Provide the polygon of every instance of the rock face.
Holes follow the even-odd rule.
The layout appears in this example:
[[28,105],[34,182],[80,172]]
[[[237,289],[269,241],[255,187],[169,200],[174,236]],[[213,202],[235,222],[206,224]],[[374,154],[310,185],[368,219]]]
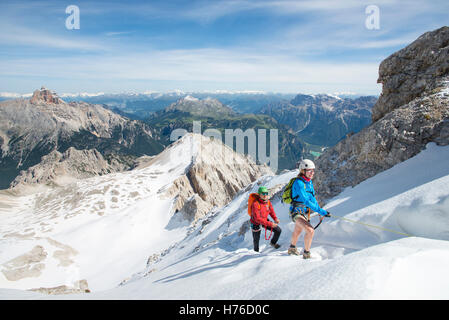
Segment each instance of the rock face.
[[144,155],[154,155],[163,150],[163,146],[157,142],[150,127],[142,122],[130,120],[100,106],[83,103],[66,103],[49,90],[44,88],[35,92],[30,100],[20,99],[0,102],[0,144],[1,148],[0,163],[0,189],[8,188],[10,184],[22,171],[40,163],[43,156],[49,155],[53,152],[65,153],[70,147],[80,150],[97,150],[108,162],[112,158],[124,158],[123,163],[128,163],[127,158],[131,156],[135,158]]
[[56,93],[49,90],[42,86],[41,90],[38,90],[34,91],[33,95],[30,100],[31,104],[48,103],[56,104],[65,103],[60,99]]
[[[235,152],[229,147],[218,141],[212,140],[199,134],[188,134],[176,142],[172,147],[176,147],[176,143],[186,143],[185,139],[194,139],[197,150],[190,166],[187,168],[186,173],[173,182],[172,186],[166,193],[167,197],[177,196],[173,210],[182,213],[184,217],[191,221],[195,221],[202,217],[214,207],[221,207],[227,204],[237,193],[241,189],[265,174],[273,174],[269,167],[262,165],[258,165],[249,158],[241,154]],[[158,155],[153,161],[157,161]]]
[[426,33],[410,45],[389,57],[381,63],[379,80],[383,85],[382,94],[373,110],[373,122],[370,126],[340,142],[334,147],[325,151],[316,161],[317,168],[316,177],[314,183],[322,200],[339,194],[346,186],[353,186],[389,168],[414,156],[424,149],[427,143],[434,142],[440,145],[449,145],[449,70],[448,66],[449,34],[449,28],[445,27],[435,31]]
[[32,291],[50,295],[72,294],[89,293],[90,291],[88,287],[88,283],[87,280],[83,279],[84,280],[80,280],[76,281],[72,287],[70,287],[66,285],[56,286],[58,287],[46,288],[42,287],[38,288],[29,289],[29,291]]
[[63,184],[73,179],[79,179],[86,178],[97,175],[101,175],[113,172],[117,172],[126,170],[134,163],[131,159],[128,164],[121,161],[107,161],[97,149],[83,150],[79,150],[71,147],[63,153],[54,150],[43,157],[40,163],[21,172],[14,180],[11,184],[11,188],[17,189],[24,185],[37,184],[48,184],[50,183]]
[[28,277],[36,277],[40,275],[45,266],[42,262],[46,258],[48,254],[43,247],[38,245],[36,246],[30,251],[7,262],[2,265],[3,269],[2,272],[6,279],[10,281],[16,281]]
[[416,98],[425,95],[442,86],[441,80],[448,76],[449,68],[449,27],[445,26],[437,30],[425,33],[412,43],[405,48],[391,55],[380,64],[378,83],[382,83],[382,93],[372,111],[372,117],[373,123],[389,112],[411,101]]

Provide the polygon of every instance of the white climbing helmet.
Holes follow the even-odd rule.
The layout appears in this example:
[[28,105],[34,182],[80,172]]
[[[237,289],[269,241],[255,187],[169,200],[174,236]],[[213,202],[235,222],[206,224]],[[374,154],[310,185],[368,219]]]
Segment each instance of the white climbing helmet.
[[308,159],[305,159],[301,161],[299,168],[300,170],[307,169],[315,169],[315,165],[312,161]]

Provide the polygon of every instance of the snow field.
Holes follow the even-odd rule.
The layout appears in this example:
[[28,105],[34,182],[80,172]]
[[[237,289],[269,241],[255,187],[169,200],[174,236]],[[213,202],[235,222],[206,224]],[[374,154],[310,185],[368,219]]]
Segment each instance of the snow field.
[[[296,175],[298,171],[290,171],[277,176],[264,176],[240,193],[225,207],[215,209],[193,227],[188,227],[181,221],[176,221],[166,214],[171,200],[157,200],[157,191],[172,181],[185,169],[178,163],[182,160],[156,159],[154,163],[165,179],[150,179],[150,167],[140,169],[127,178],[116,178],[117,189],[120,194],[140,193],[142,198],[135,201],[120,203],[120,209],[108,209],[103,216],[82,214],[61,221],[51,238],[61,243],[70,243],[72,248],[82,253],[73,258],[75,267],[79,267],[79,276],[88,280],[93,293],[55,297],[5,289],[15,287],[1,279],[0,298],[56,299],[449,299],[449,277],[446,271],[449,266],[449,161],[449,148],[429,144],[425,150],[416,156],[351,188],[347,188],[325,206],[332,214],[411,234],[417,237],[408,237],[333,218],[327,218],[316,231],[311,251],[313,259],[307,260],[286,253],[290,240],[293,225],[288,216],[288,206],[281,203],[279,198],[274,198],[272,202],[283,230],[279,242],[283,246],[278,250],[271,249],[262,229],[260,253],[252,251],[252,235],[249,229],[246,202],[250,193],[262,185],[274,190]],[[22,253],[26,242],[3,237],[0,243],[0,265],[16,253]],[[146,261],[153,253],[166,253],[146,267]],[[30,213],[22,207],[16,222],[24,221]],[[181,154],[192,150],[192,146],[179,144]],[[52,280],[56,275],[46,275],[38,281]],[[296,243],[300,251],[303,244],[303,234]],[[13,217],[2,212],[1,217],[12,221]],[[95,186],[93,179],[86,190]],[[152,191],[143,194],[145,187]],[[125,284],[117,286],[125,278]],[[22,283],[15,288],[24,288]]]

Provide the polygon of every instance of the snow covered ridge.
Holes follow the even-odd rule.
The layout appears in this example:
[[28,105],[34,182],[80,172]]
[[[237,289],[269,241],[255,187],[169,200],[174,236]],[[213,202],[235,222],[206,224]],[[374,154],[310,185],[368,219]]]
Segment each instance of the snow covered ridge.
[[0,92],[0,97],[13,99],[22,98],[28,98],[32,96],[32,93],[23,94],[8,92]]
[[[312,247],[312,260],[291,256],[286,253],[292,229],[287,206],[280,203],[278,192],[298,171],[291,171],[278,175],[266,175],[242,188],[225,207],[213,209],[192,226],[175,215],[167,215],[172,200],[157,198],[158,190],[166,190],[168,180],[182,175],[188,162],[183,155],[192,148],[187,144],[178,143],[177,148],[178,160],[167,164],[163,159],[129,174],[123,173],[81,181],[73,190],[64,190],[51,201],[43,201],[41,211],[27,212],[25,208],[30,205],[31,198],[9,198],[9,202],[2,201],[2,207],[8,205],[10,209],[1,211],[0,276],[0,298],[51,299],[55,296],[5,289],[49,286],[86,278],[92,293],[56,296],[57,299],[268,299],[383,299],[449,299],[449,277],[446,272],[449,264],[449,163],[449,146],[441,147],[431,143],[418,155],[344,191],[324,207],[334,215],[415,235],[407,237],[334,218],[327,219],[316,231]],[[274,195],[272,201],[283,231],[280,238],[281,248],[274,251],[262,237],[260,254],[253,251],[246,206],[249,193],[256,191],[259,185],[266,185]],[[11,259],[37,245],[39,240],[47,253],[45,260],[39,248],[34,250],[36,257],[26,269],[37,271],[38,265],[53,257],[53,265],[47,263],[39,278],[30,277],[20,282],[5,280],[4,271],[19,261]],[[84,206],[101,206],[97,201],[109,199],[103,216],[93,213],[74,213]],[[80,193],[80,203],[71,208],[50,209],[57,204],[72,205],[68,199]],[[45,234],[36,227],[54,230]],[[299,237],[298,248],[302,245],[303,237]],[[29,224],[18,231],[25,220]],[[110,196],[118,198],[115,203]],[[96,192],[106,189],[104,194]],[[64,267],[72,259],[72,264]]]
[[[190,134],[185,136],[163,152],[134,170],[79,180],[57,188],[44,186],[26,196],[14,196],[11,191],[3,191],[0,195],[0,272],[0,287],[20,289],[53,288],[64,285],[70,288],[81,281],[87,280],[89,290],[101,290],[113,288],[130,275],[142,269],[150,255],[164,250],[183,238],[191,222],[198,220],[200,216],[230,201],[236,192],[263,174],[272,172],[265,166],[258,166],[243,156],[235,153],[227,146],[199,135]],[[225,162],[220,159],[226,152],[231,153],[232,162]],[[207,188],[215,184],[215,193]]]

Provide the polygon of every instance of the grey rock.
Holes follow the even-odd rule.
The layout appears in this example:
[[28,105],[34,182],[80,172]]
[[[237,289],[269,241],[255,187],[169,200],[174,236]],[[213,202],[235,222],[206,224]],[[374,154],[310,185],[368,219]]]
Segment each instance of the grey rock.
[[[175,194],[177,198],[173,207],[173,211],[182,213],[186,219],[195,222],[206,214],[214,207],[222,207],[231,201],[241,189],[253,182],[260,177],[267,174],[274,175],[269,167],[265,165],[259,165],[252,161],[250,157],[239,154],[226,145],[218,141],[213,140],[198,134],[187,134],[193,136],[199,147],[199,151],[196,155],[187,169],[185,174],[178,178],[164,194],[165,197],[172,198]],[[162,153],[155,157],[154,161],[158,161],[158,157],[164,157]],[[182,143],[186,139],[181,139],[174,143]]]
[[72,147],[61,153],[55,150],[47,155],[43,156],[40,163],[21,172],[14,180],[11,184],[11,189],[17,190],[26,185],[35,184],[64,184],[75,179],[81,179],[114,172],[124,171],[130,167],[118,161],[110,163],[104,159],[101,153],[95,149],[85,150],[78,150]]
[[441,86],[441,80],[449,74],[449,27],[445,26],[436,30],[424,34],[408,46],[391,55],[380,64],[378,83],[382,83],[382,92],[372,111],[372,120],[375,122],[389,112],[411,101],[416,98],[425,96]]
[[[355,134],[348,137],[332,148],[326,150],[316,161],[317,168],[314,183],[321,200],[325,200],[339,194],[344,188],[355,185],[414,156],[423,150],[428,142],[434,142],[439,145],[449,145],[449,139],[449,76],[447,47],[449,43],[449,27],[444,27],[433,32],[427,33],[420,37],[409,46],[394,54],[381,63],[380,72],[384,90],[373,111],[373,119],[378,119],[374,123]],[[435,54],[434,58],[424,57],[433,50]],[[420,68],[417,67],[419,61],[423,61]],[[405,55],[409,63],[404,63]],[[445,58],[441,55],[446,51]]]

